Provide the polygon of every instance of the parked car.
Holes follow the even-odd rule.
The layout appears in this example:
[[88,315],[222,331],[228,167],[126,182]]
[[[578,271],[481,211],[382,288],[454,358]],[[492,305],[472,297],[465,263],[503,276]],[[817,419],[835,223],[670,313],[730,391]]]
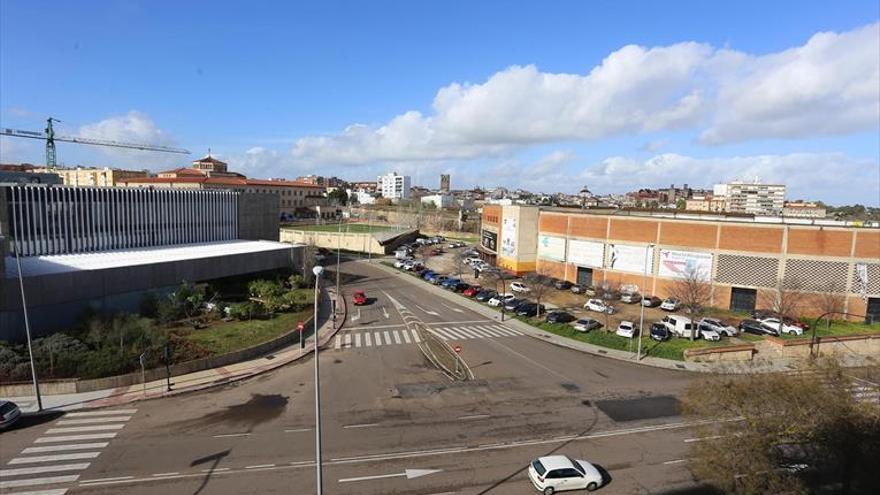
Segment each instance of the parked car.
[[441,248],[434,248],[429,251],[429,254],[432,256],[438,256],[443,254],[446,252]]
[[728,337],[732,337],[737,336],[739,332],[736,327],[724,324],[722,321],[714,318],[702,318],[698,323],[698,327],[701,332],[708,330],[715,331],[720,335],[724,335]]
[[577,284],[573,284],[570,288],[570,292],[577,294],[583,294],[586,288],[585,286]]
[[437,285],[441,285],[448,280],[449,280],[450,277],[443,275],[436,275],[430,280],[429,280],[432,284]]
[[663,322],[653,322],[650,328],[650,338],[656,341],[661,342],[672,338],[672,333]]
[[510,283],[510,287],[513,292],[526,293],[530,292],[532,290],[531,289],[521,282],[517,281]]
[[475,297],[478,293],[482,291],[482,288],[478,285],[472,285],[466,289],[462,292],[464,296],[471,297]]
[[546,313],[546,309],[544,305],[535,303],[525,302],[519,305],[515,310],[516,314],[520,316],[533,317]]
[[405,262],[403,266],[403,269],[407,271],[414,271],[418,269],[419,268],[424,267],[424,264],[420,261],[415,260],[412,260]]
[[448,287],[446,288],[455,292],[462,292],[462,293],[467,290],[471,287],[470,284],[469,284],[465,282],[461,281]]
[[553,285],[555,289],[560,290],[569,290],[572,286],[571,282],[564,280],[556,280]]
[[626,338],[633,338],[639,335],[639,330],[638,328],[633,322],[624,320],[620,322],[616,332],[615,331],[616,335]]
[[777,336],[778,334],[776,330],[764,326],[760,321],[751,319],[745,319],[740,322],[739,329],[743,332],[759,335],[770,335]]
[[671,297],[664,300],[660,306],[660,309],[667,311],[677,311],[681,306],[680,300],[676,298]]
[[783,319],[777,318],[766,318],[758,321],[766,328],[776,331],[778,334],[801,335],[805,332],[801,326],[795,325],[790,322],[786,323]]
[[592,318],[583,318],[575,321],[573,327],[576,331],[587,332],[596,329],[601,328],[603,325],[598,321]]
[[364,291],[355,291],[352,297],[353,304],[356,306],[363,305],[367,303],[367,299]]
[[513,312],[517,311],[519,306],[524,303],[529,302],[520,298],[514,298],[506,301],[503,306],[506,311],[513,311]]
[[593,297],[597,295],[597,290],[595,286],[589,285],[585,285],[584,288],[583,294],[584,294],[589,297]]
[[407,257],[403,258],[397,258],[394,263],[394,267],[397,268],[402,269],[408,261],[409,262],[413,261],[413,259],[408,257]]
[[620,298],[621,302],[628,304],[633,304],[637,303],[642,300],[642,296],[637,292],[622,292]]
[[406,248],[398,248],[395,252],[395,258],[399,260],[401,259],[405,259],[411,256],[412,251],[410,249]]
[[487,302],[498,294],[496,291],[487,289],[488,290],[483,290],[476,294],[475,299],[480,302]]
[[586,303],[584,304],[584,308],[588,310],[602,313],[613,314],[615,310],[614,310],[613,306],[606,304],[603,300],[599,299],[588,299]]
[[448,248],[453,249],[467,246],[464,242],[458,241],[453,241],[448,244]]
[[594,491],[602,485],[603,481],[602,475],[597,468],[588,462],[581,460],[577,460],[561,455],[553,455],[538,458],[531,462],[528,469],[529,478],[534,487],[545,495],[551,495],[557,492],[575,490],[581,490]]
[[571,314],[565,311],[555,310],[547,314],[545,321],[549,323],[568,323],[574,321],[575,317]]
[[721,341],[721,334],[715,330],[698,328],[698,336],[708,341]]
[[5,430],[11,426],[20,419],[21,415],[20,409],[16,403],[9,401],[0,399],[0,430]]
[[674,335],[679,337],[690,338],[695,326],[690,318],[678,315],[667,315],[662,320],[673,334]]
[[659,297],[653,296],[644,296],[641,301],[642,305],[646,307],[658,307],[664,302]]
[[448,278],[439,284],[446,289],[451,289],[457,284],[462,282],[462,280],[455,278]]
[[473,257],[469,257],[464,260],[465,263],[471,266],[473,266],[473,264],[478,262],[482,262],[482,260],[477,256],[471,256]]
[[421,275],[422,278],[427,281],[428,280],[432,278],[436,275],[437,275],[435,271],[429,270],[425,270]]
[[488,301],[488,305],[498,307],[500,306],[508,301],[517,298],[512,294],[507,293],[503,294],[497,294]]

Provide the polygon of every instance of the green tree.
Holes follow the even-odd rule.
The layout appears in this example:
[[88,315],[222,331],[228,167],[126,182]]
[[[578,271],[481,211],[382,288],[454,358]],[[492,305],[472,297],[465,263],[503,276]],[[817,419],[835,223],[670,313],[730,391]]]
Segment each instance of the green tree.
[[341,188],[336,188],[331,191],[328,195],[328,199],[340,205],[347,205],[349,198],[348,194],[345,189]]

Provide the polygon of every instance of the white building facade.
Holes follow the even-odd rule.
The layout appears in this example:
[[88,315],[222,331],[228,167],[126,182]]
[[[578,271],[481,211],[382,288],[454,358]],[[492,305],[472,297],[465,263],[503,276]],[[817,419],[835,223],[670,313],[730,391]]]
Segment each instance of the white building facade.
[[718,184],[714,186],[713,197],[726,200],[727,211],[735,213],[742,213],[758,215],[778,215],[782,213],[784,205],[786,190],[786,186],[779,184],[766,184],[758,182],[751,183],[736,181],[725,184]]
[[406,199],[410,199],[411,195],[410,189],[411,187],[411,177],[399,175],[395,171],[377,178],[377,187],[382,197],[394,200]]

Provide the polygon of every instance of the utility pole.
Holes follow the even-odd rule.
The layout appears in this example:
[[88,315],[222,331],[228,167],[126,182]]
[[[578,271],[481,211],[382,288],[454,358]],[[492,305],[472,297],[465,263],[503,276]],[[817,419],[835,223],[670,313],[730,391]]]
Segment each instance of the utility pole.
[[22,307],[24,319],[26,334],[32,377],[34,392],[37,401],[38,411],[42,411],[43,409],[41,396],[34,358],[27,306],[20,259],[19,248],[19,240],[15,238],[15,252],[19,283],[22,302]]
[[640,306],[640,315],[638,336],[637,355],[637,362],[641,359],[642,334],[644,330],[644,302],[643,300],[645,295],[644,292],[647,286],[647,280],[648,260],[649,254],[653,254],[654,244],[649,244],[646,248],[643,276],[642,298],[639,302]]
[[341,216],[337,218],[338,225],[337,236],[337,253],[336,276],[336,286],[335,291],[336,297],[331,301],[333,313],[333,325],[334,331],[337,327],[336,304],[336,299],[338,299],[340,287],[340,267],[341,245]]
[[321,432],[320,399],[319,360],[318,319],[319,285],[320,281],[320,277],[324,269],[322,266],[318,265],[313,268],[313,273],[315,278],[314,311],[313,319],[314,323],[314,362],[315,398],[316,446],[316,490],[317,495],[322,495],[322,455]]

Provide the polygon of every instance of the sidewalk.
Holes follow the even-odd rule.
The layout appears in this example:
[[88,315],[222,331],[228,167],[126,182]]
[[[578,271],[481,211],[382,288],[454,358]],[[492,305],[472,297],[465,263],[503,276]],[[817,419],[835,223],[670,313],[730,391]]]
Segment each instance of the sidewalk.
[[[171,377],[172,390],[168,391],[165,379],[130,386],[84,393],[42,396],[43,410],[71,410],[115,406],[141,400],[168,397],[205,389],[249,378],[299,360],[311,354],[314,349],[314,338],[306,340],[306,347],[301,350],[298,343],[259,358],[222,367]],[[347,310],[344,297],[337,297],[337,320],[340,326],[334,331],[330,305],[331,298],[336,297],[333,288],[322,292],[318,318],[320,342],[322,349],[344,325],[347,315]],[[8,398],[21,407],[23,412],[32,413],[37,411],[36,399],[32,396]]]
[[[793,370],[803,365],[802,361],[789,359],[757,360],[746,362],[733,362],[703,363],[673,360],[651,357],[643,357],[640,361],[636,361],[634,353],[594,345],[561,336],[541,330],[517,319],[505,317],[504,324],[534,338],[559,346],[598,356],[630,362],[636,364],[682,371],[734,374],[779,372]],[[500,322],[501,313],[485,305],[431,284],[426,283],[407,273],[385,265],[377,260],[371,264],[387,272],[398,276],[412,284],[416,284],[435,295],[469,309],[490,319]]]

